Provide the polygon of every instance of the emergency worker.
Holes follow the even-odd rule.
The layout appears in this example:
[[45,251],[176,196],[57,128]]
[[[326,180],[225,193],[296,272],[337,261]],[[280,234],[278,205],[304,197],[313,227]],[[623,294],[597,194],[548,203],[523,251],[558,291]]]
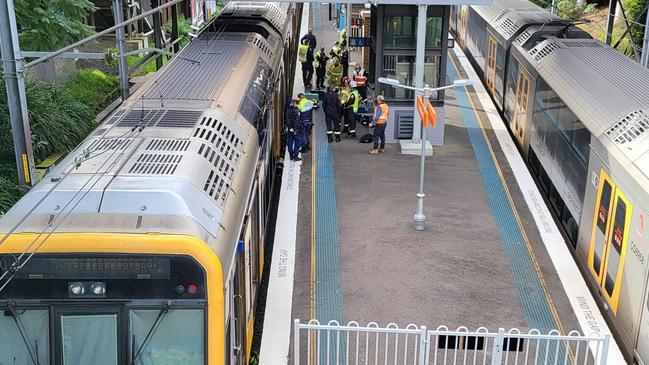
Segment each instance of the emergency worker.
[[327,66],[327,62],[329,59],[326,54],[324,46],[319,51],[315,53],[315,58],[314,65],[316,73],[316,89],[324,89],[324,84]]
[[306,41],[308,42],[309,47],[314,51],[317,46],[317,40],[315,36],[314,34],[313,36],[313,29],[309,27],[308,32],[308,33],[304,35],[300,41],[301,45],[302,44]]
[[313,103],[311,100],[307,99],[304,93],[299,93],[297,107],[300,112],[300,116],[301,130],[300,134],[301,136],[301,152],[304,153],[311,149],[311,135],[313,124]]
[[287,113],[286,128],[287,126],[287,145],[288,151],[291,161],[300,161],[299,153],[301,149],[302,139],[300,132],[303,129],[300,118],[300,113],[295,100],[291,99],[289,103],[289,107]]
[[350,83],[350,93],[346,104],[344,109],[345,121],[346,132],[348,137],[352,138],[356,137],[356,122],[359,105],[361,97],[359,92],[356,88],[357,84],[353,80]]
[[374,127],[374,141],[373,148],[370,152],[370,154],[377,154],[380,152],[384,152],[385,144],[385,131],[389,114],[389,108],[385,101],[383,96],[379,95],[377,98],[377,105],[375,109],[375,113],[372,121],[369,125],[370,127]]
[[362,101],[365,101],[367,98],[367,86],[369,75],[358,63],[355,67],[354,73],[352,76],[352,80],[356,82],[357,86],[357,89],[360,94]]
[[346,46],[347,44],[347,36],[346,29],[342,29],[339,33],[339,41],[338,41],[341,46]]
[[340,58],[341,54],[341,47],[339,42],[335,42],[334,47],[333,45],[332,49],[329,54],[332,59],[335,58]]
[[323,109],[326,117],[327,137],[329,143],[333,142],[334,135],[336,142],[340,142],[341,136],[340,126],[341,110],[341,105],[338,93],[333,85],[329,85],[327,93],[323,96]]
[[347,119],[347,107],[352,91],[347,80],[343,78],[343,84],[340,89],[339,96],[342,109],[341,115],[344,119],[343,129],[343,133],[349,134],[349,125]]
[[342,67],[340,63],[338,58],[332,58],[327,67],[327,77],[330,85],[334,85],[332,86],[337,87],[340,85],[342,77]]
[[341,45],[340,58],[340,62],[342,66],[343,76],[343,78],[348,77],[349,59],[349,54],[347,48],[344,44]]
[[311,89],[311,83],[313,75],[314,70],[313,65],[314,59],[313,50],[314,49],[310,48],[309,41],[305,39],[300,46],[299,52],[299,56],[302,68],[302,74],[304,86],[304,90]]

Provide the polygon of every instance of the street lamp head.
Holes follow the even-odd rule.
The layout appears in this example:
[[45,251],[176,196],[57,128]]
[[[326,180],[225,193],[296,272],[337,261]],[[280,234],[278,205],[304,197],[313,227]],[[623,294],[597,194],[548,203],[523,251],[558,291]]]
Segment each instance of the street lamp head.
[[457,87],[468,86],[473,85],[473,80],[469,79],[457,79],[459,80],[454,80],[453,85],[453,86]]
[[395,86],[399,86],[400,84],[399,80],[387,78],[381,77],[377,80],[381,83],[390,85]]

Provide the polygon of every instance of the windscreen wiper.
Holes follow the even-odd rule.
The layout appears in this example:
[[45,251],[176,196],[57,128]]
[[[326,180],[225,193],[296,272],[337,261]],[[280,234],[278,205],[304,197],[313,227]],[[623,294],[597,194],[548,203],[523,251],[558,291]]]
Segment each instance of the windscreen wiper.
[[32,343],[29,336],[19,315],[17,311],[15,302],[11,302],[8,306],[9,311],[11,314],[18,329],[24,343],[27,349],[29,355],[34,365],[40,365],[38,354],[38,346],[37,339],[34,343],[34,347],[32,349]]
[[[129,365],[135,365],[139,358],[143,355],[144,351],[150,342],[158,328],[162,320],[169,311],[170,310],[169,306],[166,302],[164,306],[160,310],[155,320],[137,351],[130,352],[132,357]],[[134,349],[135,340],[133,336],[132,347]]]

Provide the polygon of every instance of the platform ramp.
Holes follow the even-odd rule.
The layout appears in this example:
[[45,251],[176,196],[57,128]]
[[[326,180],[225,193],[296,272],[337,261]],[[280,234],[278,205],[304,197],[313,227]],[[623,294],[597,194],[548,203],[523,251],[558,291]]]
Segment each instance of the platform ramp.
[[564,336],[555,331],[544,334],[537,330],[523,332],[515,328],[507,331],[501,327],[496,333],[482,327],[472,332],[464,326],[453,330],[443,326],[431,331],[427,327],[412,324],[400,329],[395,323],[382,327],[373,322],[363,326],[354,321],[342,326],[335,320],[323,325],[314,319],[305,324],[295,319],[293,333],[293,365],[332,364],[357,365],[365,364],[422,365],[534,365],[538,364],[551,365],[606,365],[610,336],[584,336],[575,330]]

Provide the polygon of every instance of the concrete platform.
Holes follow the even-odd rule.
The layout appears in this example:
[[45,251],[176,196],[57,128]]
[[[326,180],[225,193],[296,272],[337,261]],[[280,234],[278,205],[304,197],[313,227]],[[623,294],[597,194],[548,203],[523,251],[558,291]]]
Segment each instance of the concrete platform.
[[[513,150],[501,148],[502,131],[495,131],[488,122],[492,119],[474,87],[448,92],[445,101],[445,141],[426,162],[425,207],[428,223],[425,232],[414,231],[412,224],[418,186],[419,157],[400,154],[400,143],[389,143],[384,154],[369,155],[371,145],[358,143],[354,138],[330,144],[326,142],[323,112],[316,113],[312,152],[304,155],[300,168],[295,239],[294,272],[290,313],[291,319],[348,322],[408,325],[412,323],[433,328],[442,325],[452,328],[463,326],[473,329],[485,327],[491,330],[517,328],[524,332],[535,327],[545,333],[554,328],[565,334],[573,330],[592,335],[594,329],[587,326],[588,318],[596,318],[601,334],[609,332],[591,297],[581,298],[588,292],[580,276],[583,287],[574,290],[565,284],[565,273],[558,272],[554,257],[548,251],[547,232],[558,232],[545,208],[530,210],[530,191],[537,191],[530,177],[522,188],[518,182],[525,166],[511,164]],[[336,36],[323,18],[323,28],[315,30],[319,45],[330,46]],[[455,55],[449,59],[449,80],[469,77]],[[263,337],[275,335],[274,328],[265,328]],[[579,310],[577,298],[586,305],[586,310]],[[359,135],[369,132],[361,126]],[[618,347],[612,342],[612,353]]]

